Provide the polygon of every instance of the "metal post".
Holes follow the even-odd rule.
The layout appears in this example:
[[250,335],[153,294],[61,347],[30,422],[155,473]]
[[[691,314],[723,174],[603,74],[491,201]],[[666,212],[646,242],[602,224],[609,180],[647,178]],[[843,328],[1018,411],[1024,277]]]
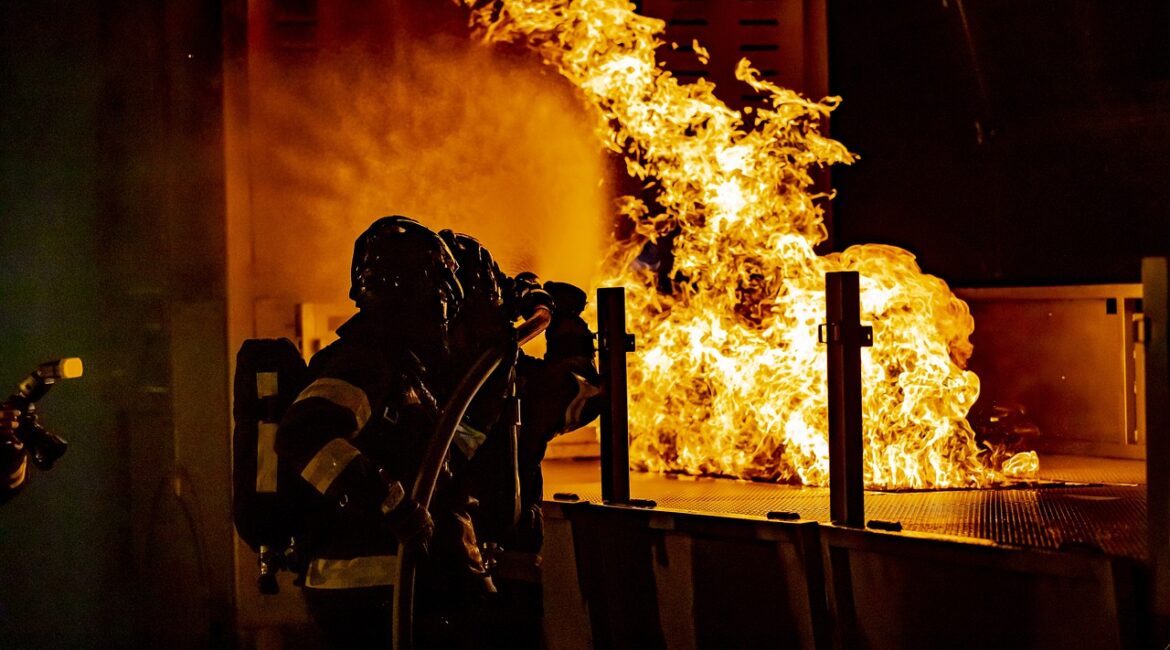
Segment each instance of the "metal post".
[[1170,412],[1170,365],[1167,336],[1170,331],[1170,314],[1168,310],[1168,275],[1166,258],[1144,258],[1142,268],[1145,356],[1147,497],[1149,556],[1153,571],[1154,606],[1155,624],[1165,633],[1170,620]]
[[832,272],[826,274],[826,323],[821,326],[818,335],[821,342],[827,344],[829,449],[830,455],[830,514],[833,523],[853,527],[864,527],[862,404],[860,347],[872,345],[872,328],[860,324],[859,276],[857,272]]
[[626,371],[626,353],[633,350],[633,338],[626,331],[624,287],[599,288],[597,294],[598,316],[599,364],[602,391],[607,405],[600,418],[601,432],[600,444],[602,496],[604,502],[629,503],[630,495],[627,376]]

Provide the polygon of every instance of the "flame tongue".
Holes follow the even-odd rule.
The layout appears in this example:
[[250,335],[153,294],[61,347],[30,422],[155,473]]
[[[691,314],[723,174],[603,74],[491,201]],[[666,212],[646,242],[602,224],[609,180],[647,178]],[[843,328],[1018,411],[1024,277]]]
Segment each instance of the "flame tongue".
[[[664,22],[634,14],[632,5],[616,0],[501,0],[474,10],[473,19],[490,41],[525,41],[581,91],[598,116],[597,135],[608,148],[625,156],[628,172],[656,191],[654,208],[634,196],[618,200],[618,211],[634,223],[634,235],[612,247],[602,283],[626,286],[630,327],[639,341],[639,353],[630,359],[631,456],[640,468],[821,484],[828,479],[827,416],[824,350],[817,345],[816,330],[824,315],[824,273],[850,269],[861,273],[862,319],[874,325],[874,347],[863,351],[863,372],[867,485],[886,488],[982,486],[1003,477],[980,462],[966,414],[978,394],[978,377],[964,369],[973,323],[966,306],[939,279],[921,272],[909,251],[871,244],[820,258],[812,249],[827,236],[809,171],[816,166],[852,162],[855,156],[820,132],[820,124],[837,105],[836,97],[814,102],[760,79],[747,60],[739,62],[735,76],[770,99],[770,107],[757,110],[750,130],[741,115],[716,98],[708,81],[681,84],[654,60]],[[657,269],[644,259],[644,251],[671,236],[673,291],[659,291]]]

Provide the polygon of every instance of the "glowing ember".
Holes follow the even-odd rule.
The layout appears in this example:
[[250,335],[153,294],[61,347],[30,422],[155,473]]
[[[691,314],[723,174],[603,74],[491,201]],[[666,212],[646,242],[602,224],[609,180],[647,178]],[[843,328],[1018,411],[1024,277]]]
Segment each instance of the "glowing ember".
[[[837,103],[837,97],[814,102],[763,80],[745,59],[739,63],[735,76],[769,99],[770,107],[756,111],[753,126],[715,97],[710,82],[680,83],[654,59],[665,23],[635,14],[632,5],[618,0],[499,0],[473,10],[473,20],[489,41],[524,41],[578,88],[597,112],[599,136],[608,148],[625,156],[629,173],[656,192],[654,208],[635,197],[622,197],[618,210],[635,224],[632,236],[613,245],[602,284],[627,287],[627,309],[640,351],[629,360],[631,455],[638,468],[820,484],[828,480],[827,409],[824,350],[816,341],[817,325],[824,320],[824,273],[855,269],[861,276],[862,318],[874,328],[874,346],[863,351],[863,371],[867,486],[888,488],[977,487],[1004,479],[1004,475],[982,463],[966,415],[980,391],[977,377],[964,369],[974,325],[967,308],[939,278],[923,274],[907,250],[870,244],[819,258],[812,248],[827,236],[810,173],[817,166],[854,160],[841,144],[820,134],[820,125]],[[660,292],[656,262],[644,251],[672,235],[671,292]],[[1035,456],[1012,464],[1013,476],[1035,472]]]

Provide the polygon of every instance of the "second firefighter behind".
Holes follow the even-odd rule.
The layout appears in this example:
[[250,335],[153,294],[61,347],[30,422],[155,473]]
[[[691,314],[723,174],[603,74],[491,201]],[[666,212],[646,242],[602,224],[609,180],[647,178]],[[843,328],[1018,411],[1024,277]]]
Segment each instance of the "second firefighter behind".
[[[420,647],[491,647],[539,637],[531,615],[517,620],[529,630],[502,630],[492,604],[499,602],[472,520],[480,497],[484,512],[519,511],[521,517],[481,516],[480,532],[502,545],[536,554],[540,545],[540,460],[549,437],[590,420],[597,411],[592,335],[579,317],[585,295],[569,285],[547,285],[566,309],[553,309],[546,359],[509,358],[484,386],[465,417],[440,478],[430,513],[408,496],[439,413],[461,375],[483,348],[512,333],[511,321],[541,303],[552,307],[552,299],[532,276],[507,277],[475,239],[445,231],[441,236],[411,219],[396,216],[378,219],[355,241],[350,294],[360,311],[337,330],[340,338],[312,358],[309,368],[312,379],[282,418],[276,437],[276,451],[319,495],[307,507],[308,530],[301,546],[308,556],[302,589],[310,612],[332,643],[340,647],[389,647],[398,542],[422,550],[416,599],[415,642]],[[518,433],[519,468],[499,451],[514,428],[516,391],[522,391],[524,423]],[[502,505],[499,486],[513,481],[519,478],[519,503]],[[538,618],[540,607],[529,598],[523,606]]]
[[[460,474],[478,503],[475,530],[479,541],[487,550],[487,559],[497,592],[487,599],[484,616],[476,623],[484,637],[507,642],[503,647],[534,650],[542,646],[542,590],[539,570],[543,540],[543,480],[541,466],[548,444],[556,436],[582,427],[597,417],[602,405],[595,362],[595,337],[581,316],[586,304],[586,292],[568,283],[540,282],[534,274],[522,272],[512,279],[501,272],[488,251],[469,235],[442,231],[441,235],[455,253],[466,297],[463,327],[456,327],[457,336],[468,350],[490,344],[505,323],[530,316],[533,309],[542,304],[552,307],[552,320],[545,331],[546,351],[542,359],[519,353],[513,372],[502,368],[482,392],[465,419],[463,429],[481,428],[487,433]],[[519,428],[509,431],[513,419],[495,414],[507,394],[519,395]],[[511,299],[499,301],[499,292]]]

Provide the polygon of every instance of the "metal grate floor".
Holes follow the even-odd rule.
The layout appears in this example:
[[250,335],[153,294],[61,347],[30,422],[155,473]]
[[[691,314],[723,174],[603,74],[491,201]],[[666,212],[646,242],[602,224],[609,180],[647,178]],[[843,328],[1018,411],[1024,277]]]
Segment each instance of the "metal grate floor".
[[[905,530],[950,536],[987,539],[1003,544],[1057,550],[1100,552],[1114,556],[1144,559],[1147,553],[1146,493],[1144,483],[1144,462],[1076,457],[1041,458],[1041,478],[1047,481],[1071,481],[1034,486],[981,490],[960,490],[912,492],[865,492],[866,519],[900,523]],[[829,493],[827,488],[810,488],[722,479],[637,473],[631,474],[631,497],[654,500],[660,509],[732,516],[763,517],[774,511],[795,512],[804,520],[829,521]],[[544,463],[546,497],[558,493],[571,493],[583,500],[601,502],[598,461],[551,460]]]

